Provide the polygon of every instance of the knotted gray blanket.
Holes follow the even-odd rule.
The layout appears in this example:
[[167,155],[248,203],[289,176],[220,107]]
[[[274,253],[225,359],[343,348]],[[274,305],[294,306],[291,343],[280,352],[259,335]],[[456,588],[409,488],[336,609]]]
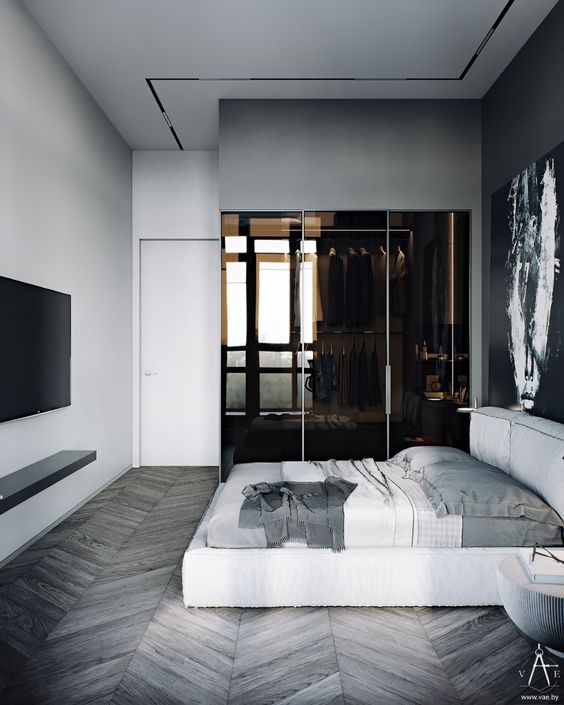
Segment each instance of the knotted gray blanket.
[[305,542],[312,548],[330,548],[336,553],[345,549],[343,504],[358,485],[338,477],[329,477],[323,482],[301,482],[261,483],[246,486],[241,493],[245,496],[240,512],[239,529],[264,529],[268,548],[281,547],[286,541]]

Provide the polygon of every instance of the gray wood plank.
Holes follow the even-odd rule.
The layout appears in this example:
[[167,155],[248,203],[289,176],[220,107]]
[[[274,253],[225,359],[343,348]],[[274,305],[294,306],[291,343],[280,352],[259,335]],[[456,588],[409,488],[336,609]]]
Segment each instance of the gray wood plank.
[[372,698],[375,702],[390,703],[408,702],[422,704],[451,705],[460,702],[449,677],[445,672],[415,612],[410,609],[368,608],[330,608],[330,614],[338,660],[346,703],[370,703]]
[[[82,594],[112,560],[121,545],[149,514],[179,477],[181,470],[167,471],[160,478],[156,476],[155,469],[146,469],[133,474],[131,484],[125,484],[117,495],[108,501],[78,529],[69,532],[57,531],[60,541],[49,548],[38,562],[31,562],[31,567],[14,582],[3,585],[0,592],[0,654],[4,643],[5,658],[0,661],[0,670],[4,681],[14,682],[16,675],[22,673],[25,665],[78,601]],[[134,489],[138,484],[144,487],[144,509],[139,508],[138,494]],[[9,620],[9,626],[1,621]],[[30,635],[36,640],[30,643]]]
[[337,659],[327,609],[305,608],[247,609],[242,612],[233,670],[229,701],[230,705],[272,704],[310,688],[310,697],[322,681],[338,672]]
[[344,699],[340,675],[339,673],[334,673],[326,678],[276,702],[275,705],[344,705]]
[[427,632],[445,670],[451,679],[462,701],[475,703],[502,702],[516,702],[520,697],[521,691],[518,676],[518,667],[532,651],[531,643],[522,636],[500,608],[496,607],[481,608],[435,609],[417,613]]

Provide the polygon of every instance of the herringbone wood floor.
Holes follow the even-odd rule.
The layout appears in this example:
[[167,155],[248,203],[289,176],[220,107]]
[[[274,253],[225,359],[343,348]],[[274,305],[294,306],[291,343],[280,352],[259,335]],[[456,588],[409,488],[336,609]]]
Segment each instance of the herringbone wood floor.
[[204,705],[389,705],[406,702],[415,705],[497,705],[521,702],[518,668],[531,654],[532,645],[521,636],[499,608],[426,608],[382,609],[378,608],[222,609],[184,609],[181,598],[181,557],[216,484],[216,471],[209,468],[166,468],[134,468],[0,571],[0,702],[21,704]]

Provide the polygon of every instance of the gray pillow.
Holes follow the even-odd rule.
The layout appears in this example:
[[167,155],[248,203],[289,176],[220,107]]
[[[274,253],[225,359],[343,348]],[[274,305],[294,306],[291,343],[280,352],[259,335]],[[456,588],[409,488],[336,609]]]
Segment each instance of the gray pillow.
[[462,464],[449,461],[439,462],[426,466],[421,472],[414,475],[412,479],[420,483],[431,503],[438,518],[450,514],[480,517],[524,517],[537,521],[562,527],[562,522],[558,514],[537,495],[518,481],[497,468],[476,460]]

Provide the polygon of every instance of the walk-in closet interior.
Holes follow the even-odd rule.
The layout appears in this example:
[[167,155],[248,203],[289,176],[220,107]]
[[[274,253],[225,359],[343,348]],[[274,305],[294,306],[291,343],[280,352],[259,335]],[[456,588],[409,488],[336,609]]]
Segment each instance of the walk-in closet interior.
[[281,212],[223,212],[221,217],[222,259],[222,473],[225,478],[234,463],[282,460],[373,457],[387,458],[402,448],[419,444],[443,444],[463,447],[467,441],[466,416],[458,412],[469,403],[469,212],[315,211]]

